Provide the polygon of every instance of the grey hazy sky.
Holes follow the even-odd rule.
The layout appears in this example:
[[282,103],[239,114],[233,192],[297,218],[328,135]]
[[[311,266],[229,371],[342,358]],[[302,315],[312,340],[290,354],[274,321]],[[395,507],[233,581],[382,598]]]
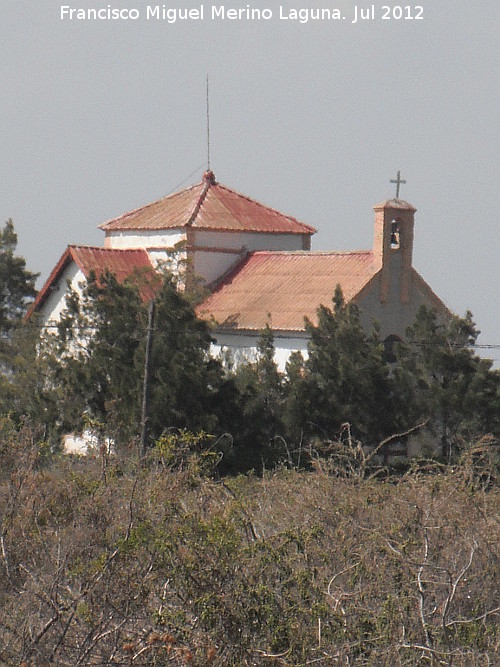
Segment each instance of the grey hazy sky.
[[[424,20],[381,20],[383,2],[375,5],[377,20],[352,24],[354,3],[347,0],[283,2],[285,8],[340,8],[346,20],[302,23],[278,19],[279,3],[255,1],[249,7],[274,9],[271,21],[146,21],[60,21],[60,6],[138,8],[145,15],[145,1],[0,0],[1,147],[0,221],[12,217],[19,236],[19,251],[44,280],[68,243],[102,244],[98,223],[158,198],[183,185],[199,181],[206,162],[205,77],[210,73],[212,166],[219,181],[318,228],[314,249],[364,249],[372,247],[373,204],[395,195],[390,181],[399,168],[407,182],[400,195],[417,207],[414,265],[450,308],[461,315],[470,308],[482,333],[480,343],[500,345],[499,121],[500,47],[500,3],[496,0],[422,0]],[[166,7],[200,7],[200,3],[181,0]],[[248,3],[228,2],[225,7],[245,7]],[[499,359],[500,350],[494,349],[487,355]]]

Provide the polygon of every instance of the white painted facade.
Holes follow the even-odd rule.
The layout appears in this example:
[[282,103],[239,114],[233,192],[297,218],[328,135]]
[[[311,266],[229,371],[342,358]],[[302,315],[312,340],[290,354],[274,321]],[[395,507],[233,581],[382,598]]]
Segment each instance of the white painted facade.
[[198,250],[194,252],[194,271],[195,275],[203,279],[207,285],[213,283],[237,265],[245,256],[246,252],[230,252],[202,251]]
[[288,234],[268,233],[200,230],[193,227],[195,246],[200,247],[235,249],[240,249],[245,248],[249,251],[266,250],[303,250],[303,236],[300,234]]
[[64,453],[78,456],[99,455],[103,454],[108,455],[114,453],[114,442],[108,437],[103,437],[98,435],[89,429],[85,429],[81,435],[73,433],[66,434],[62,436],[61,441],[62,448]]
[[83,273],[74,262],[70,262],[64,269],[59,279],[52,287],[50,294],[43,304],[39,311],[40,317],[45,324],[54,323],[59,321],[62,313],[66,306],[66,299],[68,292],[68,285],[81,296],[86,279]]
[[175,228],[174,230],[144,230],[131,232],[126,230],[112,231],[107,232],[104,247],[116,249],[123,249],[140,248],[144,249],[163,248],[172,248],[178,244],[186,241],[186,233]]
[[[260,333],[256,332],[238,333],[224,333],[215,333],[216,342],[211,347],[213,356],[221,358],[237,365],[248,361],[252,362],[256,361],[258,354],[257,346]],[[308,356],[308,338],[304,335],[300,336],[295,332],[288,334],[275,332],[274,336],[275,356],[275,361],[281,373],[285,370],[287,362],[291,354],[296,351],[300,351],[305,360]]]

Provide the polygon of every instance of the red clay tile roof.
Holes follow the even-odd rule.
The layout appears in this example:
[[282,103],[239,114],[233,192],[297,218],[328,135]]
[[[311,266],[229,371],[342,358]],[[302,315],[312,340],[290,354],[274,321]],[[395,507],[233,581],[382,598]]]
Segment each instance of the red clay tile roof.
[[113,249],[97,247],[83,246],[69,246],[69,250],[72,258],[87,278],[93,270],[98,279],[106,270],[113,274],[119,282],[123,282],[127,278],[131,276],[135,271],[147,268],[151,269],[152,267],[148,254],[144,249]]
[[189,227],[206,230],[299,234],[313,234],[316,229],[217,183],[212,172],[206,172],[201,183],[188,188],[125,214],[99,226],[106,232],[118,230],[156,230]]
[[353,299],[377,272],[378,268],[372,252],[274,252],[259,251],[250,254],[230,275],[225,278],[214,292],[197,307],[198,315],[206,318],[213,317],[221,329],[260,330],[268,323],[276,331],[304,331],[304,315],[316,324],[316,310],[322,304],[331,308],[333,295],[337,284],[341,284],[346,301]]
[[118,281],[122,282],[137,271],[146,270],[153,270],[148,254],[144,249],[112,249],[97,247],[70,245],[65,251],[37,296],[28,313],[28,317],[42,306],[48,297],[52,288],[60,278],[67,265],[72,261],[77,265],[87,279],[92,271],[98,279],[106,270],[114,274]]

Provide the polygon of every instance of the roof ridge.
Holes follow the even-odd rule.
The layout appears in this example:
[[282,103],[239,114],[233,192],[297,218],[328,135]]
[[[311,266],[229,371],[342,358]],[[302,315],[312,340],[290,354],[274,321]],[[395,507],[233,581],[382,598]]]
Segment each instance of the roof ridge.
[[147,250],[141,247],[133,248],[113,248],[102,246],[98,246],[82,244],[69,244],[68,247],[70,249],[78,248],[108,252],[118,252],[122,253],[127,252],[145,252],[147,255]]
[[374,255],[373,250],[337,250],[333,251],[323,250],[257,250],[249,252],[250,255],[288,255],[311,256],[320,256],[343,255],[364,255],[369,254]]
[[206,198],[211,185],[215,183],[209,179],[205,179],[204,182],[204,186],[202,191],[194,207],[193,211],[186,224],[187,227],[191,227],[195,221],[196,218]]

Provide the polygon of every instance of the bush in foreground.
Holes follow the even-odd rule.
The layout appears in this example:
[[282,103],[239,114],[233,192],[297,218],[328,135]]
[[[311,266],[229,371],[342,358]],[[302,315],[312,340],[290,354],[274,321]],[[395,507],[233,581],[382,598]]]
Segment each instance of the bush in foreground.
[[344,475],[327,461],[319,461],[310,474],[280,469],[259,479],[248,475],[217,482],[203,475],[207,465],[170,463],[168,447],[158,451],[149,467],[138,468],[132,460],[72,460],[67,458],[47,464],[28,428],[19,433],[4,421],[1,431],[2,480],[0,490],[1,540],[0,567],[0,664],[11,665],[282,665],[444,665],[468,667],[499,663],[499,629],[500,493],[485,461],[486,443],[479,445],[456,468],[416,468],[403,477],[382,480]]

